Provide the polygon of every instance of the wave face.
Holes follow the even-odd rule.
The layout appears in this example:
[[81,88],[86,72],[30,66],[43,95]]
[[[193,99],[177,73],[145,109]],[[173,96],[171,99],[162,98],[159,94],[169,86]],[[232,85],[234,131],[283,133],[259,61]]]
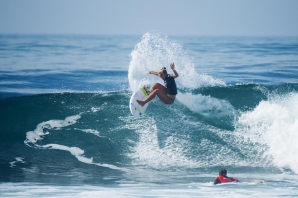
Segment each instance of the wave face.
[[[171,180],[166,174],[171,171],[175,174],[189,171],[187,175],[194,173],[214,173],[223,166],[237,173],[279,173],[283,172],[298,173],[296,155],[298,148],[295,143],[298,129],[298,84],[293,83],[274,85],[262,85],[253,83],[228,85],[222,80],[209,75],[198,73],[192,60],[179,44],[159,35],[147,33],[133,49],[128,70],[128,87],[124,86],[127,72],[115,72],[116,78],[112,75],[105,78],[109,71],[101,72],[102,81],[96,83],[104,82],[100,93],[94,93],[96,89],[86,93],[79,87],[77,92],[71,83],[67,84],[73,92],[53,93],[45,93],[15,97],[0,98],[0,146],[6,152],[0,152],[0,169],[4,171],[0,178],[0,182],[36,182],[72,184],[93,183],[113,184],[120,181],[145,181],[175,183],[177,178]],[[178,92],[177,99],[173,105],[165,105],[158,99],[154,99],[149,105],[146,111],[146,116],[140,119],[134,119],[130,113],[128,103],[132,92],[142,85],[151,85],[162,81],[155,76],[147,74],[149,70],[157,71],[163,66],[168,68],[170,62],[175,62],[179,76],[177,80]],[[119,79],[115,86],[108,78]],[[144,173],[154,175],[149,178],[142,177]],[[96,80],[93,74],[91,80]],[[76,79],[81,77],[76,75]]]
[[151,102],[144,118],[135,120],[130,114],[127,104],[131,92],[117,92],[102,94],[78,94],[74,93],[46,94],[3,99],[0,101],[1,111],[1,144],[7,152],[1,154],[2,163],[1,168],[8,170],[4,179],[18,179],[13,176],[34,180],[38,177],[47,178],[52,174],[70,174],[78,169],[87,170],[93,170],[98,177],[103,177],[98,173],[98,169],[103,169],[105,174],[126,172],[137,167],[158,170],[183,170],[194,169],[198,171],[212,171],[222,166],[231,167],[235,170],[244,171],[292,171],[297,173],[296,152],[298,147],[294,143],[297,137],[298,108],[296,104],[298,93],[298,85],[292,85],[269,87],[265,87],[258,85],[239,85],[223,87],[209,87],[193,91],[201,93],[179,93],[178,100],[172,106],[167,106],[158,100]]

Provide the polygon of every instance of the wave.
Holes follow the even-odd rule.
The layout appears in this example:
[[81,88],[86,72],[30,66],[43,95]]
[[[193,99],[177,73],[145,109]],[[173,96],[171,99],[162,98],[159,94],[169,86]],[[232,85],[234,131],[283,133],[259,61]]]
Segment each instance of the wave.
[[[255,84],[226,85],[222,80],[210,76],[197,73],[192,62],[180,45],[164,37],[154,34],[146,33],[131,54],[131,60],[128,72],[129,90],[118,91],[103,93],[57,93],[5,98],[0,99],[0,116],[1,124],[0,142],[6,152],[0,152],[1,166],[7,166],[8,172],[27,171],[27,175],[37,172],[45,172],[52,175],[51,166],[59,170],[54,173],[62,173],[67,169],[91,169],[96,166],[92,174],[98,174],[98,168],[105,173],[112,171],[129,171],[139,168],[162,170],[177,170],[193,169],[197,171],[213,171],[223,166],[244,172],[285,171],[298,173],[298,168],[295,157],[298,149],[294,142],[297,138],[298,122],[298,84],[287,84],[271,86],[266,86]],[[151,85],[157,81],[156,77],[146,74],[150,70],[159,70],[160,66],[165,66],[174,61],[180,76],[177,80],[178,92],[177,99],[173,105],[166,105],[156,98],[149,105],[146,111],[146,116],[140,119],[134,119],[129,110],[128,103],[133,90],[138,89],[140,85]]]
[[297,161],[294,156],[298,149],[296,142],[298,136],[297,132],[298,128],[298,92],[291,92],[283,95],[271,95],[266,101],[262,101],[251,111],[246,112],[241,115],[238,120],[236,132],[243,137],[244,140],[249,142],[252,144],[259,144],[258,148],[261,149],[261,146],[265,146],[264,152],[262,157],[271,162],[276,166],[281,168],[290,169],[296,173],[298,172]]
[[[210,166],[221,165],[245,165],[266,166],[273,163],[278,167],[282,167],[286,164],[292,164],[287,162],[281,166],[281,161],[278,166],[275,160],[270,159],[267,165],[263,165],[263,157],[269,158],[267,150],[262,147],[272,148],[271,143],[256,141],[260,146],[256,147],[249,143],[249,149],[243,149],[242,145],[244,141],[243,136],[239,135],[241,131],[246,134],[254,134],[258,132],[261,137],[261,130],[257,130],[260,123],[256,122],[256,126],[251,126],[250,119],[246,122],[246,126],[242,123],[247,112],[254,111],[266,101],[274,95],[280,96],[281,92],[292,93],[288,90],[290,86],[296,94],[296,85],[283,85],[279,87],[268,87],[252,84],[233,86],[227,86],[222,80],[206,75],[198,74],[194,68],[194,64],[192,60],[178,43],[174,41],[155,33],[145,33],[141,41],[135,47],[131,54],[131,61],[129,66],[128,77],[130,88],[133,92],[143,85],[152,85],[158,80],[152,75],[148,75],[148,71],[152,70],[158,71],[161,66],[167,66],[170,62],[175,62],[177,69],[180,74],[176,81],[179,88],[178,100],[182,105],[178,110],[170,107],[165,109],[167,120],[164,124],[170,129],[165,129],[162,125],[165,115],[154,114],[154,119],[150,125],[155,127],[141,131],[144,142],[140,144],[135,153],[141,150],[140,155],[136,155],[135,160],[143,159],[144,164],[153,164],[152,166],[157,168],[162,166],[167,167],[174,165],[179,166],[201,167],[202,164]],[[297,119],[294,115],[294,122],[284,127],[297,129],[295,123]],[[164,140],[162,150],[152,148],[152,145],[160,146],[160,139]],[[166,148],[168,151],[166,155],[170,153],[172,161],[164,154]],[[175,138],[172,131],[179,132],[180,135]],[[151,147],[145,145],[149,140],[151,140]],[[202,155],[210,160],[202,160]],[[185,159],[184,155],[190,155],[190,158]],[[197,119],[191,119],[188,115],[191,115]],[[190,140],[193,135],[195,141]],[[201,138],[202,133],[207,134]],[[266,112],[257,112],[262,113],[266,116]],[[284,147],[286,152],[289,147]],[[181,133],[183,137],[187,134],[186,138],[182,138]],[[266,128],[271,128],[270,122],[268,127]],[[165,159],[162,162],[158,159]],[[152,134],[157,134],[157,136],[152,136]],[[199,159],[194,153],[199,155]],[[171,137],[169,141],[167,136]],[[251,138],[245,138],[246,141]],[[219,139],[218,143],[215,139]]]
[[[211,87],[203,89],[201,93],[179,93],[177,101],[173,105],[167,106],[157,99],[151,102],[146,112],[146,116],[141,119],[134,119],[129,112],[128,103],[131,92],[125,91],[100,94],[73,93],[47,94],[0,99],[2,124],[1,129],[1,141],[8,152],[21,142],[28,148],[21,147],[17,153],[7,158],[14,168],[39,163],[27,151],[32,149],[43,157],[45,150],[55,150],[55,161],[46,158],[47,164],[60,163],[65,163],[65,155],[70,154],[79,162],[104,168],[126,171],[132,167],[143,167],[161,170],[176,169],[213,169],[222,166],[229,166],[243,171],[252,169],[292,171],[297,173],[297,164],[295,160],[295,154],[298,149],[294,142],[297,137],[298,121],[297,107],[298,89],[298,84],[290,84],[271,87],[256,85],[240,85],[221,87]],[[245,101],[246,95],[256,95],[252,101]],[[246,92],[245,96],[238,96],[242,92]],[[214,96],[205,94],[212,92]],[[219,94],[223,97],[213,97]]]

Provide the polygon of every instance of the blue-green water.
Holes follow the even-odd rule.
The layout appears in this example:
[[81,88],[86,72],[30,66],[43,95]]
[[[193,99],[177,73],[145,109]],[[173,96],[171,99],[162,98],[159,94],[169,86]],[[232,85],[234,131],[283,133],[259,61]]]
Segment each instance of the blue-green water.
[[[216,196],[245,197],[256,196],[260,197],[297,196],[298,182],[298,164],[296,159],[298,131],[298,38],[200,37],[179,37],[169,38],[153,33],[145,33],[143,37],[109,36],[39,36],[4,35],[0,36],[0,185],[1,197],[87,197],[212,197]],[[175,62],[179,76],[176,81],[179,93],[174,105],[165,105],[156,98],[151,102],[143,118],[135,120],[130,113],[128,105],[132,92],[142,85],[150,85],[162,81],[155,76],[147,74],[149,70],[158,70],[163,66],[169,67],[170,62]],[[243,183],[214,186],[212,181],[221,167],[226,167],[230,176],[236,177]],[[256,184],[251,181],[267,179],[268,185]]]

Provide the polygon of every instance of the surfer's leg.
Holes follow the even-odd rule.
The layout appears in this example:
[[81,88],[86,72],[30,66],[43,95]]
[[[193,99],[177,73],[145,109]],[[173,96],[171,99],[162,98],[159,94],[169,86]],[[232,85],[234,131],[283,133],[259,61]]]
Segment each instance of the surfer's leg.
[[173,102],[174,101],[170,99],[166,93],[167,92],[164,92],[160,90],[159,90],[158,94],[157,94],[160,99],[166,104],[172,104]]
[[166,92],[161,91],[163,90],[155,89],[156,90],[152,91],[150,95],[143,101],[137,100],[138,103],[142,106],[143,106],[154,98],[155,98],[156,94],[165,104],[171,104],[173,103],[169,98],[166,93]]
[[156,90],[160,90],[157,93],[158,97],[166,104],[171,104],[175,101],[174,100],[168,97],[166,87],[163,85],[159,83],[155,83],[152,88],[152,91]]
[[158,89],[164,92],[165,94],[166,92],[166,87],[159,83],[155,83],[152,87],[150,92],[152,92],[156,89]]

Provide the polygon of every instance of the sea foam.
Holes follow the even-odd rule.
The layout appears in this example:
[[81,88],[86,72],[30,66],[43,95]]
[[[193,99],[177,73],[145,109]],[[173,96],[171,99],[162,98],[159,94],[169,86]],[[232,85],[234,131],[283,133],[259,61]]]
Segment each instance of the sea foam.
[[262,146],[267,148],[263,154],[264,158],[268,158],[276,166],[282,169],[287,169],[289,168],[296,173],[298,173],[298,161],[296,156],[298,151],[297,138],[298,140],[298,93],[290,93],[285,95],[273,95],[266,101],[261,101],[252,111],[246,112],[241,115],[237,124],[237,132],[239,132],[249,141],[260,144]]
[[[125,171],[126,169],[115,166],[110,164],[100,163],[94,163],[93,161],[93,157],[89,158],[85,157],[84,154],[85,151],[77,147],[69,147],[64,145],[54,144],[50,144],[42,145],[38,144],[38,141],[42,140],[46,135],[50,134],[50,133],[43,130],[48,129],[58,130],[64,127],[72,125],[76,123],[81,117],[81,115],[76,115],[67,117],[63,120],[51,120],[39,123],[34,131],[30,131],[26,133],[26,139],[24,142],[27,146],[32,146],[39,149],[54,149],[58,150],[67,151],[75,157],[81,162],[88,164],[92,164],[95,165],[112,169]],[[98,132],[94,130],[89,129],[85,130],[81,130],[84,132],[93,134],[99,136],[99,132]],[[13,163],[10,165],[12,166],[15,164]]]

